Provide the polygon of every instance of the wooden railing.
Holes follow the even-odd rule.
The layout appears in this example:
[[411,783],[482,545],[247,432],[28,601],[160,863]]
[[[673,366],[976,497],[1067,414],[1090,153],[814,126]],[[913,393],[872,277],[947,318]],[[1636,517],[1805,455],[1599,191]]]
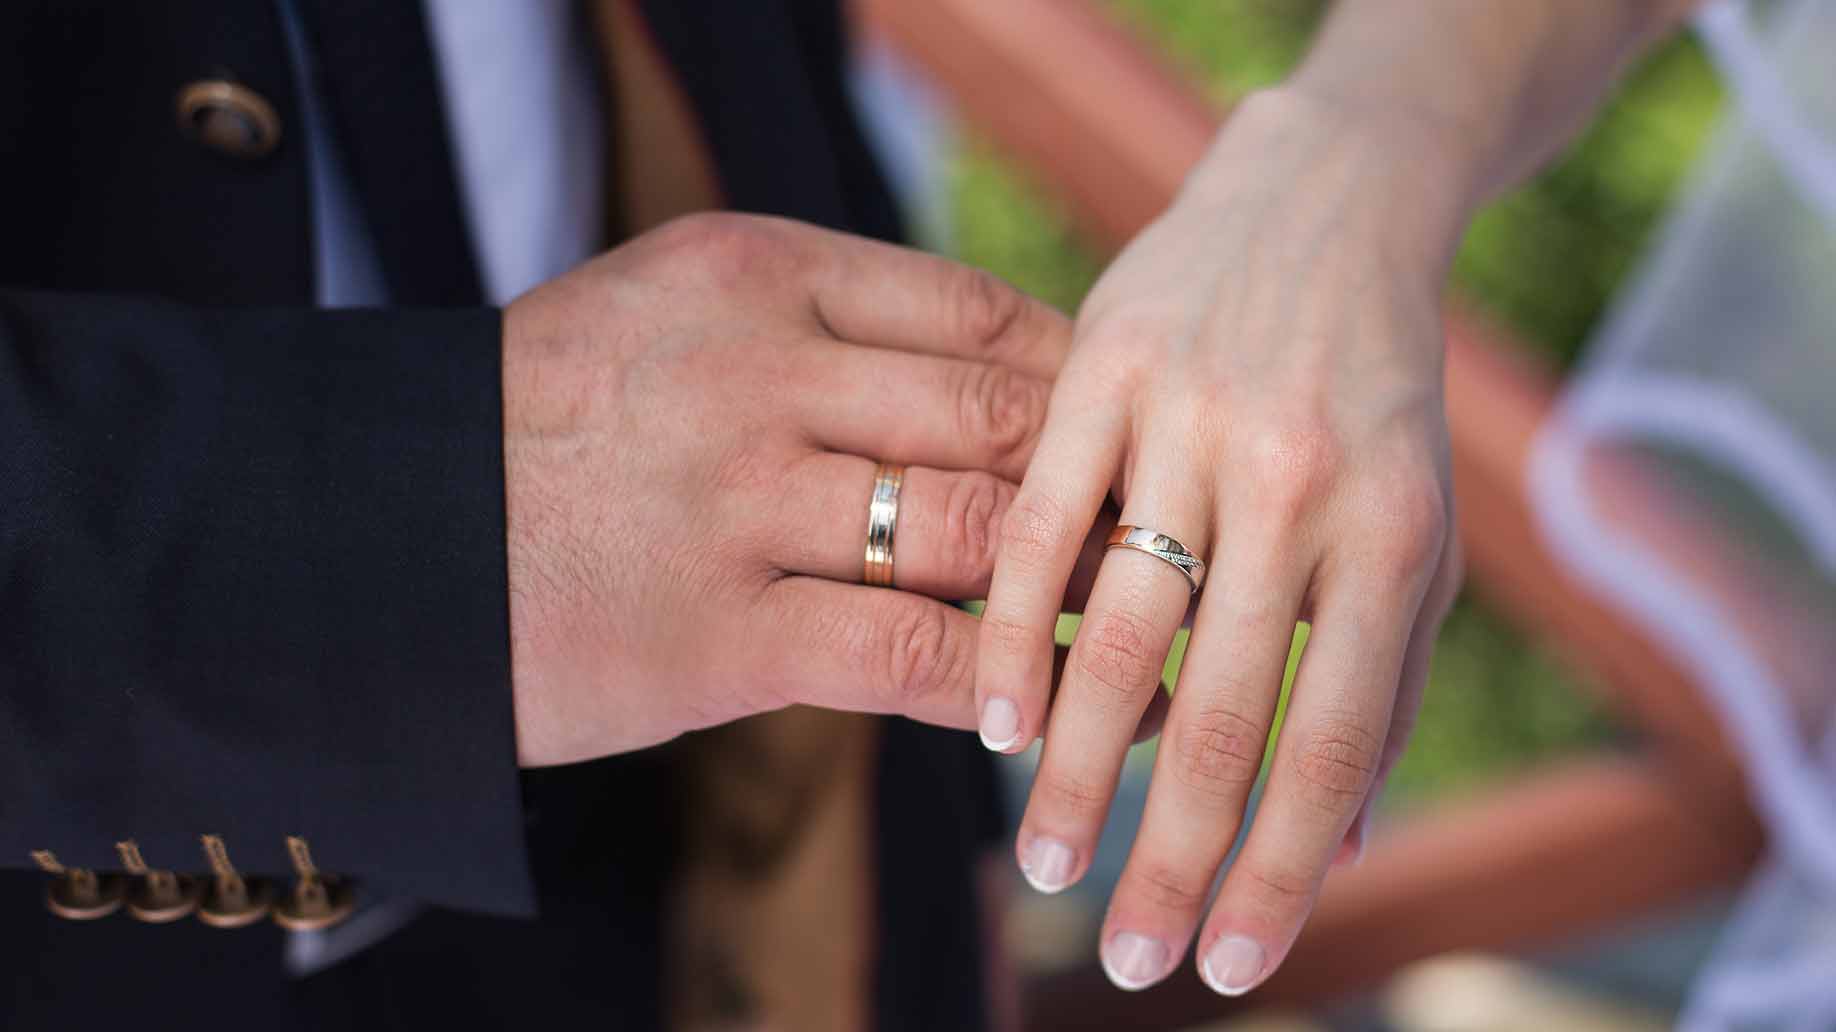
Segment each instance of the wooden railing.
[[[1568,940],[1739,880],[1763,845],[1760,826],[1745,799],[1742,775],[1710,709],[1683,670],[1641,630],[1568,576],[1535,531],[1526,492],[1526,466],[1533,437],[1551,411],[1554,383],[1521,346],[1460,302],[1447,310],[1447,393],[1459,519],[1472,585],[1501,610],[1557,646],[1646,738],[1636,758],[1588,759],[1536,774],[1521,784],[1441,809],[1376,838],[1362,866],[1333,877],[1308,928],[1282,972],[1244,1002],[1224,1002],[1182,976],[1144,994],[1115,994],[1093,968],[1053,978],[1030,993],[1031,1026],[1041,1028],[1173,1029],[1249,1004],[1318,1002],[1368,985],[1412,960],[1455,948],[1521,949]],[[1091,0],[858,0],[862,23],[908,56],[950,97],[962,118],[1061,198],[1092,243],[1115,249],[1164,209],[1227,115]],[[1647,522],[1686,555],[1721,551],[1708,525],[1632,472],[1606,486],[1613,504]]]

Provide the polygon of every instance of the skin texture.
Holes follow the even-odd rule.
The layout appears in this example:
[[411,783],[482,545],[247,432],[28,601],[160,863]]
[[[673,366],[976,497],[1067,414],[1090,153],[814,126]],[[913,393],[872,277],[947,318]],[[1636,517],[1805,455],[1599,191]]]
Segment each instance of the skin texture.
[[[1460,581],[1442,390],[1441,289],[1450,255],[1475,205],[1540,163],[1578,124],[1626,56],[1679,16],[1685,4],[1560,0],[1341,0],[1297,76],[1241,105],[1171,207],[1120,255],[1085,301],[1036,453],[1004,524],[977,656],[976,697],[984,715],[1018,710],[1018,731],[995,744],[1014,753],[1044,735],[1042,760],[1015,844],[1020,867],[1041,891],[1060,891],[1087,871],[1139,713],[1157,697],[1157,677],[1190,597],[1175,569],[1142,553],[1116,549],[1103,561],[1061,681],[1051,675],[1051,631],[1068,573],[1105,496],[1120,502],[1121,520],[1170,534],[1211,564],[1179,683],[1167,716],[1140,831],[1111,902],[1098,950],[1112,981],[1134,990],[1164,979],[1193,944],[1200,975],[1221,994],[1247,992],[1281,964],[1331,867],[1359,856],[1371,798],[1404,746],[1420,705],[1434,637]],[[1203,908],[1260,771],[1296,619],[1313,623],[1258,815],[1209,912]]]
[[[935,599],[976,598],[985,593],[998,530],[1042,424],[1050,383],[1070,343],[1068,320],[983,273],[933,257],[781,220],[705,214],[668,224],[517,299],[504,312],[505,448],[514,697],[520,761],[527,766],[570,762],[654,745],[685,732],[796,703],[908,716],[945,726],[973,727],[974,617]],[[874,459],[910,464],[901,498],[893,590],[859,586]]]

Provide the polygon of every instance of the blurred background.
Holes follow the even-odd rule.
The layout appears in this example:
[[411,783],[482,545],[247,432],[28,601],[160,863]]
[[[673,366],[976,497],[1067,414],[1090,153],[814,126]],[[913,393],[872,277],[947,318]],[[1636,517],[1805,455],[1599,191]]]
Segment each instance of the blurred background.
[[[1628,74],[1609,106],[1557,164],[1481,213],[1453,264],[1453,291],[1551,382],[1573,364],[1710,138],[1725,104],[1720,80],[1696,40],[1685,35],[1659,48]],[[1186,1026],[1224,1029],[1636,1029],[1669,1027],[1726,911],[1729,892],[1712,888],[1521,948],[1464,950],[1414,961],[1343,998],[1330,987],[1276,1011]],[[1386,828],[1507,786],[1573,758],[1642,754],[1648,747],[1650,719],[1630,719],[1587,655],[1571,655],[1570,640],[1497,603],[1497,593],[1470,589],[1445,624],[1419,729],[1384,797],[1374,850],[1380,851]],[[1018,156],[1000,131],[932,84],[920,41],[917,60],[874,50],[863,94],[879,100],[882,141],[930,243],[1073,312],[1104,265],[1109,248],[1037,153]],[[1326,4],[1309,0],[1098,0],[1095,7],[1222,110],[1246,92],[1279,81],[1301,57]],[[1039,897],[1015,880],[1004,934],[1025,978],[1069,993],[1088,992],[1090,983],[1065,974],[1090,965],[1101,915],[1139,816],[1154,744],[1137,747],[1093,874],[1064,897]],[[1033,756],[1005,765],[1014,813],[1024,802]],[[1488,888],[1497,893],[1538,891],[1501,873]],[[894,23],[888,34],[896,40],[923,34]],[[1167,673],[1175,676],[1184,644],[1182,631]],[[1061,641],[1076,629],[1069,616],[1060,624]]]

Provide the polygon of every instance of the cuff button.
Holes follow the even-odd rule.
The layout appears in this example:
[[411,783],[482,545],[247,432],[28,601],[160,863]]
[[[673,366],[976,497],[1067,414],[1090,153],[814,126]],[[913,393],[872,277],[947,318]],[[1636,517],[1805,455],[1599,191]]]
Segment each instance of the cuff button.
[[269,914],[272,903],[272,889],[267,881],[260,879],[244,879],[230,863],[222,839],[215,835],[204,835],[202,839],[205,854],[213,873],[206,883],[197,912],[200,921],[213,927],[227,929],[244,927],[258,922]]
[[168,870],[148,868],[135,841],[130,840],[116,844],[124,869],[137,879],[126,892],[126,908],[131,917],[147,923],[167,923],[186,917],[195,911],[199,903],[200,887],[192,877],[176,875]]
[[39,867],[52,876],[46,886],[46,904],[49,911],[59,917],[71,920],[93,920],[108,916],[121,907],[125,893],[124,879],[114,875],[98,875],[86,868],[68,868],[58,862],[52,852],[40,850],[32,853],[32,857]]
[[311,931],[324,929],[343,921],[354,910],[354,893],[349,885],[341,879],[322,875],[312,861],[307,843],[303,838],[289,836],[285,842],[299,878],[291,894],[275,906],[273,916],[276,922],[291,931]]

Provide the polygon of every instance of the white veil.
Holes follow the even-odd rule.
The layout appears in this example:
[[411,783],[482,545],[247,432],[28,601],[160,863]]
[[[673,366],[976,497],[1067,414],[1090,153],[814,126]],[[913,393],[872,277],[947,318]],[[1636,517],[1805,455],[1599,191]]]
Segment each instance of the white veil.
[[[1723,127],[1654,250],[1604,326],[1539,442],[1531,467],[1532,491],[1545,535],[1574,572],[1643,623],[1703,685],[1745,762],[1755,807],[1769,826],[1771,850],[1696,984],[1680,1023],[1687,1029],[1836,1029],[1836,4],[1825,0],[1721,0],[1704,9],[1697,24],[1735,99]],[[1629,480],[1668,496],[1684,495],[1701,518],[1682,536],[1654,528],[1650,509],[1625,502]]]

